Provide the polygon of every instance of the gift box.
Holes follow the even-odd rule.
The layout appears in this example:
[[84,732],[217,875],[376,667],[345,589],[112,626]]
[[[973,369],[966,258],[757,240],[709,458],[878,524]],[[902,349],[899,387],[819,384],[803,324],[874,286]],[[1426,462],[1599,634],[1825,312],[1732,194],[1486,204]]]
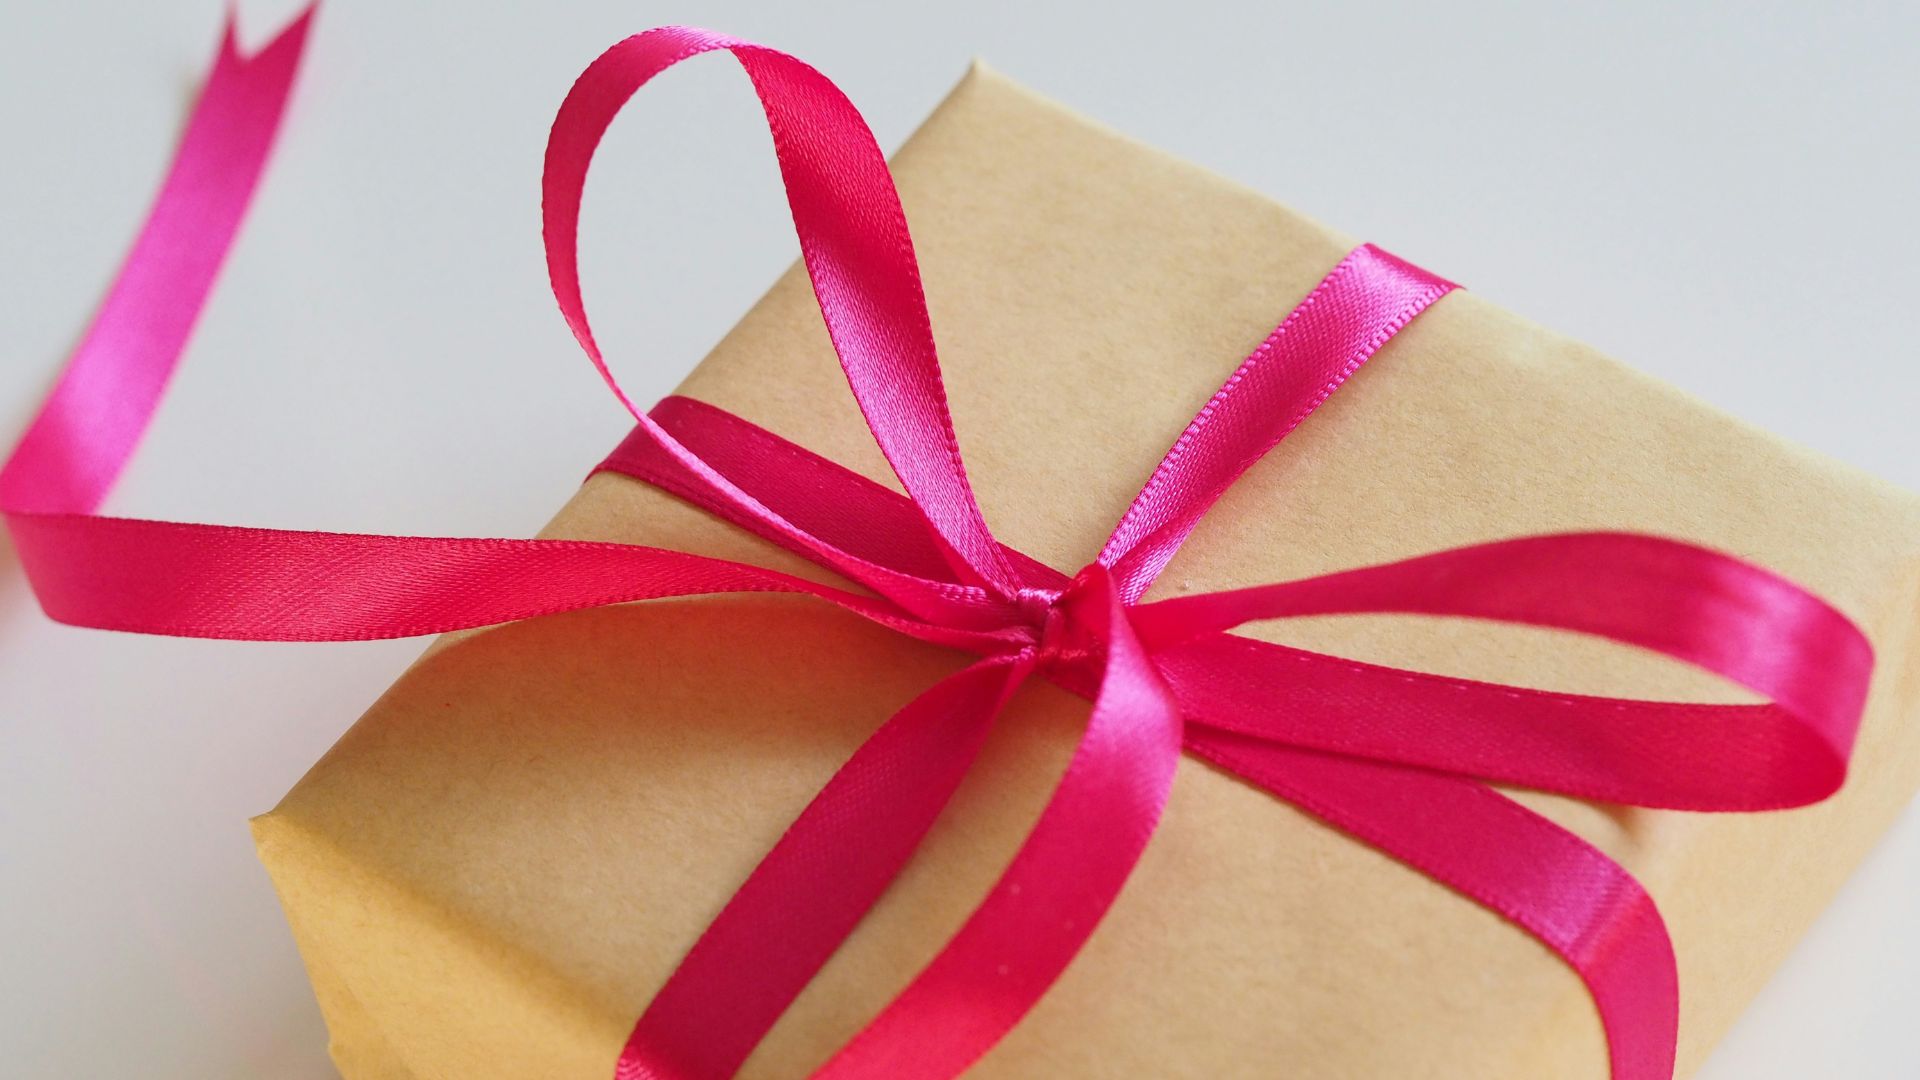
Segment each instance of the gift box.
[[[892,713],[966,658],[801,598],[746,596],[605,607],[440,639],[254,829],[325,1013],[336,1062],[349,1079],[607,1077],[635,1020],[703,929],[833,771]],[[1805,808],[1756,815],[1627,808],[1523,790],[1513,798],[1587,839],[1638,877],[1666,915],[1683,985],[1678,1076],[1693,1071],[1920,783],[1920,499],[1738,421],[1468,293],[1454,293],[1403,330],[1210,512],[1150,597],[1275,582],[1523,533],[1625,528],[1696,541],[1784,574],[1837,605],[1867,634],[1878,661],[1849,777],[1837,796]],[[976,65],[893,160],[919,252],[958,435],[986,517],[1004,543],[1066,573],[1086,564],[1143,480],[1217,386],[1356,242],[1260,195],[1135,143]],[[1603,1033],[1587,989],[1549,950],[1497,915],[1231,774],[1184,757],[1159,829],[1110,913],[1042,1002],[968,1074],[983,1077],[1197,1076],[1575,1078],[1609,1075]],[[1017,694],[957,796],[900,878],[745,1064],[743,1077],[797,1076],[823,1060],[902,989],[988,891],[1058,779],[1087,715],[1083,700],[1037,681]],[[1259,624],[1240,633],[1372,662],[1558,691],[1697,701],[1751,700],[1701,672],[1594,638],[1460,620],[1368,615]],[[802,269],[779,281],[679,388],[885,485],[895,484],[847,390]],[[832,573],[613,469],[591,476],[543,534],[696,551],[835,583]]]
[[[284,111],[309,17],[248,58],[226,37],[153,210],[66,370],[0,472],[0,510],[43,610],[75,625],[181,636],[305,642],[449,632],[257,828],[351,1076],[763,1076],[1021,1075],[1585,1076],[1661,1080],[1688,1072],[1914,786],[1915,500],[1751,430],[1466,295],[1435,275],[1118,138],[976,70],[899,158],[947,345],[951,391],[935,358],[913,250],[879,148],[831,82],[786,54],[692,28],[665,27],[615,45],[580,77],[553,126],[543,190],[549,273],[564,317],[611,384],[582,308],[573,251],[580,186],[603,127],[653,73],[705,50],[733,50],[766,108],[806,258],[674,396],[641,421],[540,540],[368,536],[127,519],[96,512],[148,423],[243,214]],[[968,443],[983,516],[957,449]]]

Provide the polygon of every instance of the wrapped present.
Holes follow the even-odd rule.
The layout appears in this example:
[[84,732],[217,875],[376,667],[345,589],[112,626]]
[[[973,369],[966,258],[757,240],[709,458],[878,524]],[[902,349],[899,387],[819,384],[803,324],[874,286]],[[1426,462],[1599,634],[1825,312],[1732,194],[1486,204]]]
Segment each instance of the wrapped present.
[[[971,1076],[1621,1077],[1688,1076],[1920,783],[1920,500],[1764,433],[1262,197],[1112,133],[977,65],[893,160],[945,372],[915,383],[912,279],[862,280],[862,269],[904,267],[872,169],[830,84],[778,54],[697,32],[665,30],[617,46],[576,85],[550,144],[546,224],[557,293],[592,355],[570,252],[580,181],[599,131],[650,72],[700,50],[735,47],[768,105],[807,255],[568,502],[538,544],[227,532],[157,533],[84,516],[99,492],[9,510],[24,562],[55,616],[160,632],[291,638],[362,636],[537,617],[442,637],[254,829],[350,1080],[716,1075]],[[985,548],[936,453],[913,457],[912,423],[948,408],[991,539]],[[610,545],[693,553],[765,570],[722,571]],[[903,749],[902,716],[951,737]],[[1237,482],[1143,500],[1197,474]],[[1270,390],[1298,409],[1270,416],[1245,404]],[[1072,788],[1079,831],[1047,831]],[[1122,782],[1088,789],[1087,760],[1101,760]]]

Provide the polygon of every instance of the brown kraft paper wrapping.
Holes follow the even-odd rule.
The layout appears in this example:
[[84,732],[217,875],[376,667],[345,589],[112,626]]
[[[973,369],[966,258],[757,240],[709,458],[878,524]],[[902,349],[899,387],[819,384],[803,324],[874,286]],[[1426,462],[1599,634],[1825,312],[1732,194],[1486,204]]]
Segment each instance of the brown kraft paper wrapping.
[[[349,1080],[607,1078],[634,1018],[756,861],[866,733],[962,659],[801,598],[729,597],[609,608],[454,636],[435,645],[255,827]],[[1689,1076],[1919,785],[1920,499],[1756,430],[1464,292],[1421,316],[1220,502],[1161,580],[1154,596],[1276,581],[1516,534],[1601,527],[1674,535],[1732,552],[1794,578],[1846,610],[1873,640],[1879,663],[1849,782],[1826,804],[1785,813],[1709,815],[1602,806],[1527,792],[1517,797],[1598,845],[1646,884],[1670,923],[1683,986],[1679,1075]],[[1236,364],[1355,242],[1258,195],[1115,135],[977,66],[894,160],[917,242],[959,435],[985,513],[1002,540],[1064,571],[1085,564],[1175,435]],[[1541,946],[1493,914],[1276,800],[1188,757],[1157,836],[1105,922],[1040,1006],[968,1075],[982,1077],[1601,1078],[1608,1072],[1597,1017],[1581,983]],[[1054,687],[1032,683],[1003,718],[983,758],[906,872],[749,1061],[742,1077],[798,1077],[850,1036],[934,954],[998,876],[1063,767],[1087,705]],[[1719,681],[1602,641],[1458,621],[1347,617],[1265,625],[1247,632],[1377,662],[1576,692],[1740,701]],[[845,386],[802,273],[786,274],[681,388],[892,485]],[[832,580],[826,573],[624,477],[602,474],[585,484],[544,534],[684,548]]]

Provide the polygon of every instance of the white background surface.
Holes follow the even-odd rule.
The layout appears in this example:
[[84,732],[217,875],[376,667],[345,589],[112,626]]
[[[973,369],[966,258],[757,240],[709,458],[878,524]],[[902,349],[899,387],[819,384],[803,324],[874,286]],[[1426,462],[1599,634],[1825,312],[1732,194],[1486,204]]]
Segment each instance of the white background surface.
[[[268,183],[152,435],[111,506],[118,513],[277,526],[474,535],[528,535],[626,429],[552,309],[538,243],[537,178],[546,127],[571,78],[608,43],[658,22],[702,23],[794,50],[839,80],[891,147],[935,104],[974,53],[1052,96],[1375,241],[1773,429],[1920,490],[1914,312],[1920,23],[1910,8],[1840,15],[1756,5],[1564,15],[1485,4],[1321,10],[1256,2],[1112,5],[1098,18],[1024,4],[447,3],[329,0]],[[416,652],[417,642],[305,647],[187,642],[70,630],[41,619],[9,554],[0,557],[0,1072],[29,1077],[328,1077],[323,1031],[244,819],[270,806]],[[0,443],[17,436],[142,216],[217,31],[217,0],[7,0],[0,26]],[[719,59],[677,70],[628,109],[599,164],[587,214],[586,273],[603,339],[639,401],[663,394],[793,257],[771,158],[743,78]],[[1920,821],[1910,811],[1719,1052],[1705,1080],[1920,1077]],[[296,5],[286,0],[246,0],[245,39],[257,42]],[[646,138],[680,155],[641,154]]]

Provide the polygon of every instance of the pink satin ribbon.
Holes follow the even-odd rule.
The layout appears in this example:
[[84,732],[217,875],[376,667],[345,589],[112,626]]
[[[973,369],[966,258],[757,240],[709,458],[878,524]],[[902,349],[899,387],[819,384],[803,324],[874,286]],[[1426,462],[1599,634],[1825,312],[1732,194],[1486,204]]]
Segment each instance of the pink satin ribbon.
[[[153,212],[92,327],[0,477],[0,504],[42,607],[66,623],[161,634],[270,640],[331,640],[427,634],[639,599],[743,591],[809,593],[908,635],[980,658],[903,707],[852,756],[757,867],[639,1018],[614,1075],[699,1080],[731,1075],[904,866],[970,766],[998,712],[1025,678],[1045,676],[1094,702],[1068,770],[1001,879],[937,956],[872,1022],[812,1075],[837,1078],[953,1077],[1015,1025],[1072,959],[1118,893],[1156,826],[1183,748],[1423,871],[1537,936],[1586,981],[1604,1024],[1615,1080],[1665,1080],[1673,1073],[1678,993],[1673,952],[1655,905],[1629,874],[1591,846],[1488,786],[1492,781],[1599,800],[1678,809],[1756,811],[1818,802],[1842,783],[1872,664],[1866,638],[1832,606],[1770,572],[1691,544],[1627,533],[1558,534],[1499,541],[1283,584],[1145,603],[1144,594],[1210,505],[1388,339],[1453,286],[1370,245],[1353,250],[1240,366],[1165,456],[1094,561],[1071,577],[997,543],[977,507],[954,438],[910,238],[884,159],[858,113],[828,79],[786,54],[701,30],[666,27],[622,41],[587,69],[564,102],[549,141],[543,192],[549,272],[564,317],[639,426],[602,466],[659,486],[858,583],[859,593],[744,564],[648,547],[569,541],[419,538],[271,530],[110,518],[92,514],[142,434],[251,195],[281,116],[309,22],[305,15],[256,57],[240,58],[229,32]],[[593,148],[626,99],[664,67],[715,48],[731,51],[750,76],[768,117],[809,274],[852,390],[905,496],[713,407],[676,396],[641,414],[618,388],[588,328],[574,259],[579,200]],[[1229,632],[1254,620],[1358,611],[1458,616],[1572,630],[1663,652],[1766,696],[1762,705],[1679,704],[1551,693],[1398,670],[1255,641]]]

